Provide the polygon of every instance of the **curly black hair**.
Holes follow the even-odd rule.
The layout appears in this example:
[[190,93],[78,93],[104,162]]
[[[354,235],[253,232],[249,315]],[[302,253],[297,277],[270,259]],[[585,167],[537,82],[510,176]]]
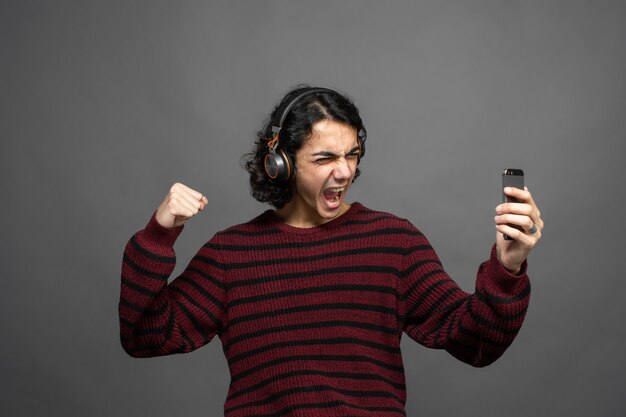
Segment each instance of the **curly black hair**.
[[[358,134],[361,145],[361,158],[365,150],[364,146],[366,131],[357,108],[349,98],[333,90],[326,89],[305,95],[296,102],[285,117],[280,133],[280,148],[288,154],[295,163],[295,153],[310,136],[316,122],[327,120],[344,123],[354,128]],[[250,176],[251,195],[258,201],[271,204],[274,208],[280,209],[292,199],[294,193],[293,180],[285,182],[274,182],[269,179],[264,168],[264,159],[268,152],[268,142],[273,139],[272,126],[273,122],[278,116],[278,111],[299,95],[312,87],[307,85],[301,84],[289,91],[274,109],[264,124],[263,128],[257,132],[252,152],[243,156],[244,165]],[[360,175],[360,171],[357,167],[354,180]],[[294,166],[294,174],[297,175],[297,166]]]

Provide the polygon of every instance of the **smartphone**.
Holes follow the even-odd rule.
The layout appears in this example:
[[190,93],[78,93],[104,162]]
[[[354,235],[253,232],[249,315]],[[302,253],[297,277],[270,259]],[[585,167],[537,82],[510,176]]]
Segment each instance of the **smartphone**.
[[[524,190],[524,174],[523,170],[519,169],[505,169],[502,174],[502,202],[517,202],[517,200],[504,194],[503,188],[507,187],[512,187]],[[512,240],[512,238],[507,235],[503,235],[505,240]],[[516,228],[522,230],[519,226],[515,226],[511,225],[511,226]]]

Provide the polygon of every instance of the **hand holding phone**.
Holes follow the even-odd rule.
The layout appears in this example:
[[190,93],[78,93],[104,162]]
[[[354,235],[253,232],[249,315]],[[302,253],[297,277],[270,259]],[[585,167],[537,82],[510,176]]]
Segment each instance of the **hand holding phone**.
[[[503,204],[497,205],[495,220],[497,233],[496,238],[496,253],[500,262],[510,273],[519,274],[526,258],[536,244],[541,238],[544,225],[539,208],[529,190],[524,187],[524,171],[517,169],[506,169],[502,175],[502,184]],[[508,187],[513,190],[505,194],[503,189]],[[513,241],[510,236],[506,236],[507,232],[514,236]],[[517,199],[507,196],[517,196]],[[510,230],[514,227],[518,230]]]
[[[524,174],[523,170],[519,169],[505,169],[502,174],[502,202],[517,202],[517,199],[507,196],[503,191],[505,187],[512,187],[524,190]],[[503,235],[505,240],[514,240],[507,235]],[[522,230],[519,226],[511,225],[509,226]]]

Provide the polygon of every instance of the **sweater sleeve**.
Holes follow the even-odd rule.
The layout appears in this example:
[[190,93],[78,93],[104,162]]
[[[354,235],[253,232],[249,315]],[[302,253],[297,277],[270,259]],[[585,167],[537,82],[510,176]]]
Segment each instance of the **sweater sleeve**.
[[407,247],[401,298],[404,302],[404,330],[408,336],[423,345],[431,348],[444,349],[460,360],[477,367],[487,366],[499,358],[513,341],[522,325],[528,305],[530,293],[530,283],[526,272],[527,264],[526,260],[519,275],[512,275],[502,266],[497,257],[494,244],[489,259],[480,265],[476,279],[475,291],[472,295],[464,292],[445,272],[437,255],[426,238],[420,232],[415,241]]
[[224,298],[225,288],[217,250],[207,244],[199,250],[182,274],[168,285],[168,279],[175,267],[176,259],[173,246],[183,227],[165,228],[158,223],[153,215],[145,229],[132,236],[126,246],[123,257],[119,306],[120,338],[124,350],[133,357],[150,357],[191,351],[204,345],[220,332],[224,311]]

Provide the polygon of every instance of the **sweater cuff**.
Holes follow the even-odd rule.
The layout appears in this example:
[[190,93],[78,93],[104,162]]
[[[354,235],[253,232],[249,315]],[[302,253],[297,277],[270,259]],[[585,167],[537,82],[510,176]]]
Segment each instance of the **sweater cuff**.
[[150,246],[154,248],[172,248],[174,244],[184,227],[184,225],[170,228],[165,227],[158,223],[156,219],[156,212],[154,212],[148,223],[143,231],[142,236],[146,241],[150,242]]
[[483,277],[488,279],[483,279],[482,286],[488,293],[494,296],[505,297],[510,297],[515,296],[526,290],[528,286],[529,278],[526,272],[528,264],[526,260],[522,263],[519,274],[513,274],[504,267],[497,256],[495,243],[491,250],[490,260],[481,265],[481,269],[484,272]]

